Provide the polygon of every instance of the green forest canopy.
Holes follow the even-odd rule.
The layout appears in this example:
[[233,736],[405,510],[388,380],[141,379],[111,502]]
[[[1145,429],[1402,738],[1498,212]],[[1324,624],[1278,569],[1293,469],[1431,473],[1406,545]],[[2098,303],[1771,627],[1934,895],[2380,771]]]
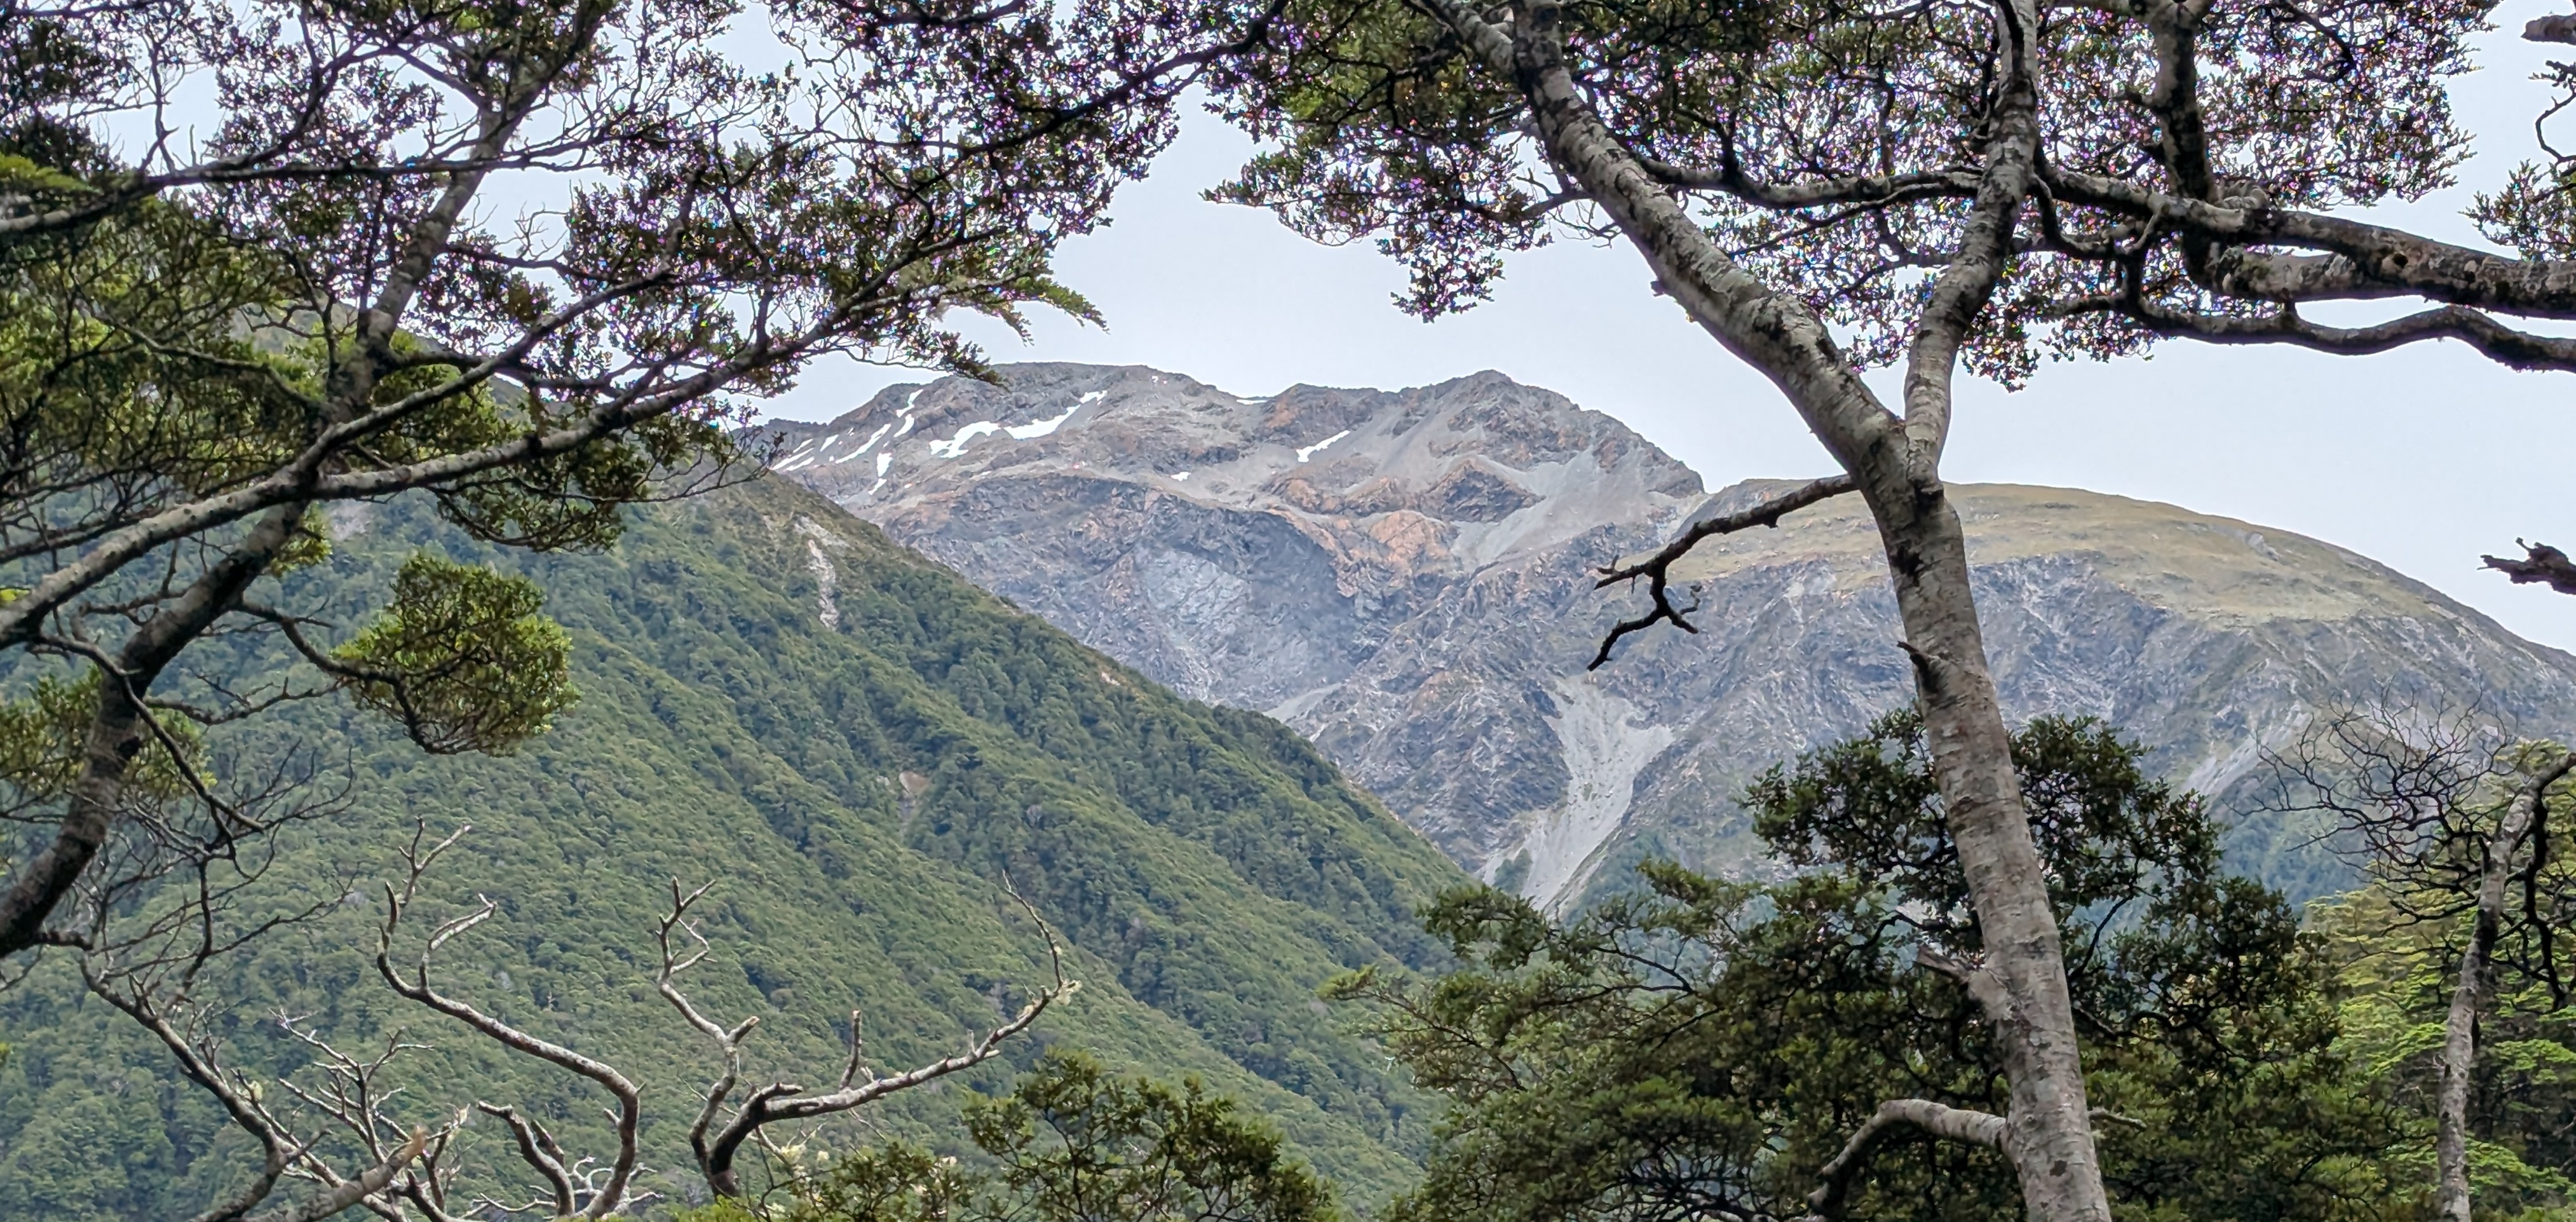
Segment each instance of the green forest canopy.
[[[1042,937],[1006,897],[1007,880],[1061,932],[1083,992],[995,1064],[867,1114],[869,1129],[955,1146],[955,1091],[994,1093],[1054,1043],[1078,1044],[1116,1066],[1195,1074],[1279,1122],[1294,1150],[1365,1201],[1408,1181],[1429,1133],[1426,1099],[1314,998],[1334,973],[1371,964],[1431,967],[1443,954],[1412,914],[1461,874],[1283,727],[1257,715],[1187,703],[905,550],[810,492],[768,478],[646,512],[608,554],[528,554],[475,545],[410,501],[341,517],[333,556],[295,579],[307,604],[372,608],[416,547],[534,578],[571,636],[577,703],[513,757],[428,758],[383,723],[325,703],[294,708],[209,744],[218,759],[273,761],[304,752],[323,787],[348,782],[343,811],[293,830],[271,879],[280,898],[336,887],[348,896],[335,918],[269,938],[200,992],[228,1007],[219,1027],[240,1064],[283,1071],[304,1053],[269,1017],[289,1013],[346,1042],[398,1025],[437,1048],[413,1061],[411,1106],[428,1123],[477,1098],[514,1103],[556,1125],[574,1151],[601,1146],[596,1095],[387,995],[366,964],[377,879],[412,826],[475,829],[429,880],[433,895],[498,900],[501,917],[445,952],[449,987],[517,1023],[621,1064],[663,1103],[648,1109],[648,1165],[687,1168],[680,1132],[715,1057],[651,990],[650,936],[671,879],[717,885],[702,911],[718,957],[691,979],[698,1003],[728,1021],[760,1013],[752,1072],[809,1080],[838,1070],[853,1009],[876,1065],[897,1068],[951,1052],[1046,981]],[[115,1012],[77,994],[67,961],[53,962],[0,1010],[0,1217],[189,1216],[248,1170],[246,1148]],[[280,660],[244,653],[223,664],[253,673]],[[507,1136],[487,1122],[478,1139],[497,1157]],[[655,1186],[682,1200],[687,1176]]]

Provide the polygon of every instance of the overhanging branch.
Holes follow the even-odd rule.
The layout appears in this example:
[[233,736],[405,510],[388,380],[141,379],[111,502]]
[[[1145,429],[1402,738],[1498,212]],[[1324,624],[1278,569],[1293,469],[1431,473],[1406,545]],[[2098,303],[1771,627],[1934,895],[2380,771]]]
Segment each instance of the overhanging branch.
[[2484,567],[2504,572],[2515,584],[2543,583],[2559,593],[2576,595],[2576,562],[2560,549],[2544,544],[2531,543],[2518,539],[2516,545],[2525,549],[2526,556],[2520,560],[2490,555],[2483,556]]
[[2514,369],[2576,371],[2576,339],[2540,335],[2507,327],[2481,311],[2455,306],[2441,306],[2364,327],[2335,327],[2312,322],[2287,307],[2268,317],[2203,314],[2169,310],[2135,298],[2118,306],[2119,310],[2159,333],[2221,344],[2285,344],[2338,355],[2370,355],[2425,341],[2447,339],[2460,340],[2494,362]]
[[[2057,201],[2092,207],[2233,247],[2209,263],[2210,288],[2234,295],[2277,301],[2366,300],[2416,296],[2451,305],[2537,318],[2576,319],[2576,261],[2520,258],[2440,241],[2395,228],[2339,217],[2275,207],[2259,194],[2208,201],[2162,191],[2136,182],[2051,166],[2043,174]],[[2320,253],[2299,255],[2259,247],[2286,248]]]
[[1802,179],[1781,183],[1768,183],[1750,177],[1730,155],[1716,170],[1695,170],[1641,155],[1637,162],[1658,182],[1673,189],[1718,192],[1766,209],[1787,211],[1822,207],[1855,205],[1884,206],[1930,199],[1965,199],[1976,195],[1982,176],[1967,169],[1948,169],[1918,173],[1838,176]]

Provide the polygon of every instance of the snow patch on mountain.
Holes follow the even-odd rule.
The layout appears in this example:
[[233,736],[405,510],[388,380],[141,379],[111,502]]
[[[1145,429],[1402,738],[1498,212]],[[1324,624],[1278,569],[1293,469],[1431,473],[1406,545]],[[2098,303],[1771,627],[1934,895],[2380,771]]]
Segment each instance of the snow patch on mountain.
[[1297,462],[1301,464],[1309,462],[1314,454],[1332,446],[1350,436],[1352,430],[1344,429],[1312,445],[1298,448],[1295,452]]
[[1025,425],[1007,427],[1004,431],[1014,440],[1031,440],[1048,436],[1053,433],[1080,409],[1080,403],[1055,416]]

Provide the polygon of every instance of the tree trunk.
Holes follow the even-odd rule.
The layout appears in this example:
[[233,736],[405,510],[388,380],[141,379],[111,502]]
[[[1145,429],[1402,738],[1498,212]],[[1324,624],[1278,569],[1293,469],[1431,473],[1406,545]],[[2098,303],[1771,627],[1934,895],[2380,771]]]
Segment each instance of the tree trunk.
[[67,796],[65,812],[54,840],[22,869],[0,897],[0,960],[43,943],[46,923],[104,846],[118,819],[131,767],[153,733],[142,700],[172,660],[227,612],[289,542],[306,508],[297,502],[268,509],[234,548],[136,630],[117,654],[114,669],[102,666],[99,703],[86,734],[82,767]]
[[2485,989],[2493,948],[2499,933],[2515,856],[2533,824],[2544,790],[2576,767],[2576,753],[2562,756],[2519,788],[2494,835],[2488,841],[2471,939],[2463,954],[2446,1023],[2437,1101],[2437,1215],[2446,1222],[2471,1222],[2471,1204],[2468,1171],[2467,1106],[2476,1052],[2476,1028],[2486,1000]]
[[2028,1216],[2039,1222],[2108,1222],[2110,1211],[2101,1180],[2058,930],[2011,756],[2009,734],[1987,664],[1970,584],[1964,531],[1943,487],[1922,488],[1899,472],[1863,472],[1862,486],[1880,531],[1918,683],[1919,702],[1950,831],[1965,873],[1983,942],[1984,962],[1971,970],[1970,987],[1997,1033],[2011,1096],[2004,1149],[2017,1167]]
[[[1514,33],[1505,33],[1460,0],[1424,0],[1489,67],[1511,78],[1530,104],[1533,126],[1556,168],[1583,188],[1646,260],[1662,289],[1715,339],[1777,385],[1868,499],[1887,554],[1950,827],[1985,942],[1985,961],[1964,974],[2002,1048],[2012,1101],[2003,1148],[2018,1170],[2028,1216],[2036,1222],[2108,1222],[2111,1216],[2095,1152],[2069,992],[2043,867],[2029,829],[1971,595],[1963,531],[1938,477],[1937,458],[1948,415],[1948,357],[1909,367],[1910,395],[1926,399],[1921,415],[1900,420],[1882,406],[1806,303],[1761,282],[1730,259],[1604,123],[1562,62],[1558,6],[1533,2]],[[2015,112],[2021,144],[1998,143],[1997,169],[2020,174],[2035,155],[2034,118]],[[1985,285],[1950,293],[1949,351],[1982,306]],[[2006,189],[1999,196],[1994,237],[2009,237],[2022,195]],[[2016,38],[2035,25],[2032,6],[2018,3],[2003,8]]]

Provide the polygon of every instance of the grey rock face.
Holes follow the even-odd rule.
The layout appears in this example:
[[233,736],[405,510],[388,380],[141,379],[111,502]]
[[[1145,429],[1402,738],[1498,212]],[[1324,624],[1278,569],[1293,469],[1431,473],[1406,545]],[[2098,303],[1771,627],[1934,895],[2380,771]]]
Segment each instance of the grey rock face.
[[[1587,673],[1598,640],[1637,596],[1592,588],[1596,567],[1663,541],[1696,516],[1736,508],[1776,488],[1759,482],[1705,495],[1696,475],[1612,419],[1491,373],[1398,393],[1301,387],[1256,400],[1141,367],[1008,366],[1002,388],[959,379],[891,389],[829,425],[784,425],[775,464],[900,539],[1185,694],[1280,716],[1457,860],[1544,902],[1563,902],[1611,868],[1653,851],[1719,870],[1761,870],[1735,798],[1760,767],[1855,729],[1911,695],[1877,540],[1857,502],[1827,502],[1772,529],[1712,541],[1688,562],[1699,634],[1659,628]],[[2262,757],[2327,709],[2368,702],[2470,705],[2536,733],[2576,728],[2576,658],[2527,643],[2422,585],[2326,544],[2164,506],[2082,492],[2000,486],[1960,488],[1994,669],[2010,711],[2101,715],[2140,737],[2158,767],[2242,813],[2234,851],[2295,892],[2334,885],[2334,867],[2302,832],[2261,815]]]

